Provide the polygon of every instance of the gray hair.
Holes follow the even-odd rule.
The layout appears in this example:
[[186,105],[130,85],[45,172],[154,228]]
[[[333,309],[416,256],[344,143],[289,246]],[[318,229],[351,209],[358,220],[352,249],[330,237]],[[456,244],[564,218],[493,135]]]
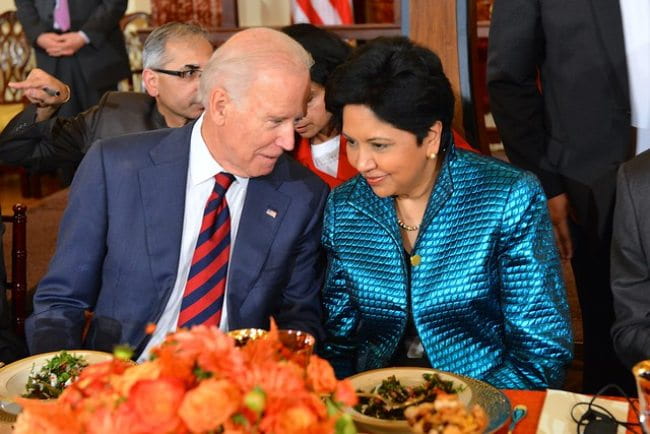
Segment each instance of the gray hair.
[[239,102],[253,83],[259,71],[273,69],[286,69],[290,71],[304,71],[308,74],[310,69],[314,62],[310,54],[295,40],[282,32],[267,28],[251,28],[237,33],[229,39],[215,51],[204,68],[199,87],[200,97],[203,103],[207,108],[211,91],[215,86],[222,86],[232,99]]
[[192,24],[176,22],[169,22],[154,29],[146,39],[143,47],[142,58],[143,68],[160,68],[170,61],[166,52],[166,45],[169,40],[179,40],[199,37],[209,41],[207,32],[199,26]]

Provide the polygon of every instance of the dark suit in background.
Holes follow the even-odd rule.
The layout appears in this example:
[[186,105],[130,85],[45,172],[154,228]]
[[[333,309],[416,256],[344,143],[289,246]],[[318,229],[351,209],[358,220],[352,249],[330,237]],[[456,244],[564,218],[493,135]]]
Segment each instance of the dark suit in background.
[[[136,356],[144,349],[149,339],[145,332],[145,326],[160,319],[176,281],[184,219],[186,185],[192,124],[183,127],[136,134],[100,141],[90,149],[77,171],[59,233],[56,252],[47,274],[41,282],[34,298],[34,314],[27,319],[26,329],[30,351],[34,353],[82,347],[81,334],[85,309],[94,310],[94,315],[84,347],[108,351],[117,343],[127,343],[136,348]],[[323,259],[320,248],[322,216],[328,188],[317,176],[291,158],[282,155],[270,174],[250,179],[229,266],[227,298],[229,329],[246,328],[267,328],[269,317],[273,315],[280,328],[305,330],[318,337],[322,336],[319,295],[322,284]]]
[[[631,138],[629,92],[621,14],[618,0],[567,1],[563,0],[495,0],[489,38],[488,81],[491,108],[508,157],[513,164],[532,171],[540,178],[549,199],[566,193],[575,217],[575,224],[571,229],[574,244],[573,265],[583,318],[584,338],[584,390],[593,393],[609,382],[632,386],[632,377],[615,358],[609,333],[614,318],[609,280],[609,256],[616,170],[620,164],[635,154]],[[542,92],[538,87],[538,71]]]
[[147,94],[131,92],[108,92],[102,97],[99,104],[72,118],[58,117],[35,123],[35,106],[31,105],[16,116],[11,121],[0,135],[0,159],[4,164],[19,165],[39,170],[46,170],[58,167],[65,163],[78,164],[92,143],[97,140],[123,134],[139,132],[167,127],[164,119],[156,107],[156,100]]
[[612,330],[613,339],[617,353],[622,361],[630,368],[639,361],[650,359],[650,151],[646,151],[634,159],[622,165],[619,171],[612,246],[612,288],[617,319]]
[[130,68],[123,35],[119,26],[119,22],[127,7],[128,0],[68,0],[71,25],[70,32],[83,31],[90,41],[72,56],[52,57],[35,43],[41,33],[55,32],[53,21],[53,11],[57,0],[15,0],[17,15],[31,44],[35,47],[37,66],[71,86],[72,92],[70,101],[63,105],[57,115],[62,116],[72,116],[96,104],[106,90],[115,90],[118,82],[130,75]]

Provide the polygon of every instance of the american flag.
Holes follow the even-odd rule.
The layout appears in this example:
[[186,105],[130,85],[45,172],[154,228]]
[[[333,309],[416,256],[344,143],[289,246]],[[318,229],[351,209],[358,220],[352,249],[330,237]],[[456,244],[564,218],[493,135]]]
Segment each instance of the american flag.
[[292,0],[292,14],[294,23],[311,23],[315,25],[330,25],[353,24],[354,20],[352,4],[352,0]]

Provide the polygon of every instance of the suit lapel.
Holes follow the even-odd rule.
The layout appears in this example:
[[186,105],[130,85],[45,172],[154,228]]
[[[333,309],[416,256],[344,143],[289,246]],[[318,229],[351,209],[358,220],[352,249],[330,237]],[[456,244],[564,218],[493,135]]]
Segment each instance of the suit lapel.
[[286,156],[278,162],[275,170],[268,176],[250,179],[236,237],[234,248],[229,266],[228,289],[228,304],[234,308],[241,305],[257,280],[265,263],[279,227],[287,214],[291,198],[285,194],[277,190],[281,183],[278,179],[284,179],[282,172],[287,170]]
[[617,87],[624,101],[628,101],[629,97],[628,76],[626,62],[625,46],[622,19],[619,1],[615,0],[584,0],[590,5],[596,27],[600,41],[604,49],[604,54],[612,66],[613,74],[616,81]]
[[155,147],[150,152],[153,165],[139,171],[140,189],[145,219],[145,228],[150,264],[154,281],[161,292],[167,292],[171,290],[176,280],[183,226],[190,139],[193,123],[185,127],[174,129]]

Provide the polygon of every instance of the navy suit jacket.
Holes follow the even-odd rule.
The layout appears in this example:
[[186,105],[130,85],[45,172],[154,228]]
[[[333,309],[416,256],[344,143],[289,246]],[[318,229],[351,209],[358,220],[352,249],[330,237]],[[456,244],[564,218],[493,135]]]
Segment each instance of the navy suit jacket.
[[[62,221],[55,256],[34,297],[34,311],[25,324],[31,353],[83,347],[110,351],[116,343],[129,343],[140,354],[149,339],[144,330],[148,322],[158,322],[165,308],[176,279],[182,233],[192,123],[182,128],[146,132],[99,141],[88,152],[78,170],[71,189],[69,203]],[[322,337],[319,293],[321,289],[324,265],[320,242],[323,210],[328,188],[319,178],[289,157],[282,156],[271,174],[250,180],[229,268],[228,307],[228,328],[267,328],[272,315],[281,328],[301,329]],[[94,312],[86,338],[82,343],[85,310]]]

